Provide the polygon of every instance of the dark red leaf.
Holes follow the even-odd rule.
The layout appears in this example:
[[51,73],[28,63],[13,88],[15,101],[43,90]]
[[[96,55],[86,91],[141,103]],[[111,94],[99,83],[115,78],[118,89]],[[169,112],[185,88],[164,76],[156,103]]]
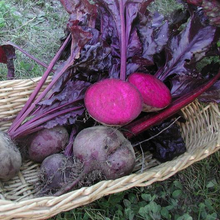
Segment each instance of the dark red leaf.
[[192,4],[198,6],[202,4],[202,0],[187,0],[188,5],[189,4]]
[[[203,102],[213,102],[220,103],[220,80],[218,80],[211,88],[206,91],[201,95],[200,95],[198,99]],[[213,63],[209,64],[202,69],[202,74],[208,78],[212,77],[213,73],[217,73],[220,68],[220,63],[216,63],[212,62]]]
[[15,57],[15,50],[13,46],[9,45],[3,45],[1,46],[0,47],[0,62],[5,63],[9,62],[7,61],[10,60],[15,59],[16,55]]
[[3,47],[4,46],[0,46],[0,61],[1,63],[5,63],[6,65],[7,61],[7,57],[5,53],[5,51]]

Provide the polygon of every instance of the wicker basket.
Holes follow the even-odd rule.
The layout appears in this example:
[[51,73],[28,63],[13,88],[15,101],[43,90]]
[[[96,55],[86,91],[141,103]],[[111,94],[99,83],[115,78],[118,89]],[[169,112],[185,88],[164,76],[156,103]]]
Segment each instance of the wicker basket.
[[[7,182],[0,182],[0,219],[46,219],[59,213],[65,211],[87,204],[104,196],[126,190],[133,187],[146,186],[151,184],[156,181],[161,181],[166,179],[183,169],[215,152],[220,149],[220,111],[217,104],[212,103],[204,107],[197,100],[182,110],[187,122],[180,124],[183,137],[187,146],[187,152],[172,161],[161,164],[151,158],[150,154],[144,156],[145,161],[144,168],[141,155],[137,155],[137,161],[134,173],[116,180],[102,181],[90,187],[81,188],[58,197],[35,197],[35,183],[38,178],[38,173],[39,165],[29,161],[24,162],[21,170],[15,178]],[[4,81],[0,82],[0,119],[9,118],[12,120],[19,111],[28,98],[39,79],[35,78],[36,79]],[[11,121],[0,121],[0,130],[6,130],[10,125]]]

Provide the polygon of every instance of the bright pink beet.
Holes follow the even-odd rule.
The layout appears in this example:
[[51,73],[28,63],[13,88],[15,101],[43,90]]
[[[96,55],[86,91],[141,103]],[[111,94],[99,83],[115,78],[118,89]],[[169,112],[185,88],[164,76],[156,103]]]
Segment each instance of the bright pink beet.
[[129,83],[119,79],[106,79],[96,83],[89,87],[86,92],[84,101],[88,112],[91,116],[93,118],[99,122],[106,125],[112,125],[121,126],[127,124],[133,120],[139,115],[142,110],[143,104],[142,98],[138,90],[134,86]]
[[147,112],[151,112],[160,110],[166,107],[170,104],[172,99],[170,91],[165,84],[154,76],[149,74],[141,73],[132,73],[128,78],[128,82],[129,82],[135,86],[140,92],[143,98],[143,103],[144,101],[143,107],[143,111]]

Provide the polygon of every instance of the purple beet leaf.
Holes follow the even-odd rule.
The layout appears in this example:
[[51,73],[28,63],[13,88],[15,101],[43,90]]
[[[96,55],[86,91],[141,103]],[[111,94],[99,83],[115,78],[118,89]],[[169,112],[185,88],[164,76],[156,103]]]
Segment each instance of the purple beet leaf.
[[205,92],[199,97],[199,101],[206,102],[213,102],[220,103],[220,81],[218,80],[210,89]]
[[190,74],[190,70],[186,67],[190,64],[195,63],[202,59],[210,48],[210,46],[214,40],[215,36],[216,28],[209,26],[202,27],[200,22],[198,18],[194,14],[190,19],[186,27],[179,35],[172,37],[166,49],[166,59],[167,57],[166,63],[162,70],[155,74],[160,80],[165,81],[169,76],[174,75],[181,75]]
[[153,14],[148,14],[150,15],[142,14],[141,17],[140,22],[138,26],[138,30],[140,34],[140,38],[143,45],[143,52],[142,57],[148,60],[153,64],[154,63],[153,56],[158,53],[159,53],[163,50],[165,45],[167,44],[169,37],[169,32],[168,21],[165,21],[164,16],[161,15],[157,13]]

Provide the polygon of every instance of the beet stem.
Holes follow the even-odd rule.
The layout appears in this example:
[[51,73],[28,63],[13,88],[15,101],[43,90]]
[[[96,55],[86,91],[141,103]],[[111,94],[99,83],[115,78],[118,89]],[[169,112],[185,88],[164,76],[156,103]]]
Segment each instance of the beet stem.
[[[16,129],[18,129],[18,128],[29,114],[33,111],[36,106],[46,95],[53,86],[59,79],[64,72],[69,68],[69,66],[67,63],[62,69],[55,77],[46,88],[39,96],[31,105],[24,113],[20,118],[17,123],[17,125],[12,128],[14,129],[10,131],[9,134],[13,139],[16,135],[13,133],[16,133]],[[61,115],[63,113],[58,112],[57,116]]]
[[124,81],[125,81],[126,77],[126,52],[127,54],[126,47],[126,37],[125,22],[124,5],[124,0],[120,0],[120,6],[119,4],[120,10],[121,27],[121,57],[120,78],[120,79]]
[[83,108],[82,106],[78,106],[78,107],[69,108],[59,112],[59,111],[44,117],[39,119],[40,120],[34,121],[30,124],[29,125],[25,125],[19,129],[14,132],[11,136],[12,139],[15,139],[20,137],[25,134],[25,135],[33,133],[32,129],[40,125],[53,119],[58,116],[69,113],[70,112]]
[[33,60],[40,65],[46,68],[48,68],[48,65],[38,59],[31,55],[27,52],[17,45],[11,42],[7,42],[6,45],[10,45],[17,49],[23,53],[28,57]]
[[[66,103],[62,105],[56,107],[40,115],[39,114],[38,112],[38,116],[32,118],[23,125],[21,125],[21,127],[24,126],[26,126],[40,119],[41,119],[49,114],[54,114],[52,113],[57,112],[59,111],[62,115],[62,111],[61,109],[68,106],[69,105],[76,103],[80,101],[82,101],[82,99],[78,99],[71,102],[67,103]],[[37,114],[37,111],[34,113]],[[20,128],[16,129],[19,130],[19,129]]]
[[67,157],[73,156],[73,144],[75,137],[75,136],[77,133],[77,129],[75,125],[73,125],[72,128],[71,133],[69,138],[69,142],[66,147],[64,151],[64,155]]
[[22,109],[19,113],[9,129],[8,132],[10,136],[20,125],[23,121],[34,108],[36,104],[36,102],[33,103],[33,101],[39,92],[46,80],[49,75],[55,64],[59,58],[61,54],[67,45],[71,37],[71,35],[69,35],[59,50],[55,56],[52,60],[48,67],[48,68],[43,75],[40,81],[31,95],[29,99],[26,103]]

